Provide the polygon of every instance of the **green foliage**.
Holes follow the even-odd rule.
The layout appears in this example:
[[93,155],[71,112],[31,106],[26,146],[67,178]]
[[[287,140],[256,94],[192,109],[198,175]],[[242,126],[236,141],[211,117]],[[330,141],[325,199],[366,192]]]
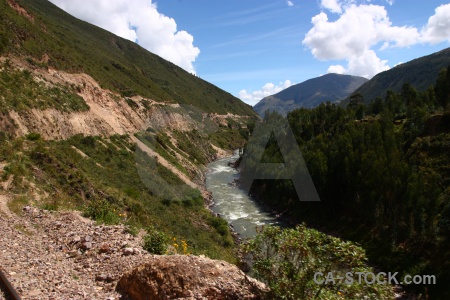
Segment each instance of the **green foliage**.
[[86,111],[90,108],[85,102],[83,98],[77,95],[75,88],[71,86],[58,85],[53,87],[49,87],[43,82],[39,82],[35,80],[29,71],[15,69],[10,66],[8,60],[0,66],[0,105],[3,110],[12,109],[18,111],[28,110],[34,108],[42,109],[53,108],[66,112],[77,111]]
[[36,141],[40,139],[41,137],[39,133],[35,133],[33,132],[28,134],[27,133],[26,138],[31,141]]
[[172,143],[166,133],[160,132],[156,135],[148,131],[146,132],[142,132],[135,135],[148,146],[168,161],[173,165],[179,170],[188,176],[188,172],[184,166],[179,162],[176,152],[182,155],[178,150]]
[[[216,259],[223,259],[234,263],[236,259],[233,252],[234,244],[228,229],[224,236],[210,224],[211,213],[206,209],[200,192],[187,186],[172,173],[141,151],[131,152],[127,149],[135,149],[129,137],[116,135],[109,138],[76,135],[64,141],[46,141],[41,139],[34,141],[20,138],[12,139],[6,135],[4,143],[0,143],[0,157],[8,161],[3,173],[4,179],[14,174],[14,180],[11,186],[11,192],[20,195],[25,195],[29,189],[28,182],[32,183],[50,196],[37,204],[48,209],[74,208],[83,211],[85,215],[91,217],[99,223],[113,224],[124,223],[135,231],[153,226],[167,236],[175,237],[179,240],[185,240],[191,253],[198,255],[203,254]],[[77,149],[81,151],[87,156],[81,156]],[[160,191],[163,193],[155,193],[151,191]],[[24,206],[20,202],[19,209]],[[174,180],[177,185],[173,186]]]
[[338,280],[319,284],[314,281],[314,276],[318,271],[325,275],[332,272],[335,277],[341,276],[345,278],[346,272],[374,272],[371,268],[367,267],[365,254],[362,248],[350,242],[346,242],[301,225],[293,229],[282,229],[278,227],[265,227],[252,239],[242,245],[243,254],[251,258],[252,267],[256,276],[266,282],[270,288],[268,298],[273,299],[340,299],[344,298],[353,299],[392,299],[394,295],[389,285],[376,284],[372,285],[355,282],[347,284]]
[[188,155],[188,158],[192,161],[196,162],[197,164],[201,164],[205,165],[210,162],[212,158],[216,152],[212,147],[207,139],[203,136],[197,130],[188,132],[174,131],[173,134],[177,141],[178,148]]
[[143,248],[150,253],[153,254],[161,255],[166,253],[168,246],[169,240],[167,236],[163,233],[159,231],[158,231],[152,227],[151,227],[147,229],[147,233],[143,238]]
[[[245,144],[249,136],[249,130],[243,128],[237,129],[233,129],[221,127],[216,131],[209,134],[209,138],[213,144],[220,148],[230,150],[234,150],[238,148],[242,148]],[[254,123],[250,123],[251,128],[254,128]]]
[[85,216],[97,221],[97,223],[110,225],[113,224],[117,224],[121,221],[118,215],[114,206],[105,199],[99,199],[90,202],[86,208],[84,214]]
[[18,215],[21,215],[23,212],[23,208],[24,206],[29,204],[29,200],[27,196],[23,195],[13,197],[13,199],[7,203],[8,208],[13,212]]
[[445,108],[447,108],[450,102],[450,64],[446,69],[442,69],[437,80],[436,85],[434,90],[435,90],[436,95],[439,100],[441,106]]

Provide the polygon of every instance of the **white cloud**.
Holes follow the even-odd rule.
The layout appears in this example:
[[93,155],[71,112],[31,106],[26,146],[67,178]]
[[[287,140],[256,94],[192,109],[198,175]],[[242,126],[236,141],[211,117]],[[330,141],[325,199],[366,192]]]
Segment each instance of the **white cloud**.
[[345,74],[347,73],[347,69],[344,66],[340,65],[332,65],[327,69],[327,73]]
[[291,86],[292,86],[292,84],[290,80],[286,80],[283,82],[281,82],[277,85],[276,85],[272,83],[266,83],[261,89],[256,91],[250,92],[244,89],[239,92],[239,96],[238,97],[243,101],[253,106],[254,105],[258,102],[265,97],[275,94]]
[[387,64],[387,60],[382,60],[377,57],[376,53],[372,50],[366,50],[362,55],[354,56],[348,59],[348,67],[346,68],[341,65],[332,65],[328,68],[327,73],[350,74],[370,78],[380,72],[388,70],[390,68]]
[[[416,28],[404,26],[400,27],[392,26],[385,7],[376,5],[356,5],[354,4],[344,5],[340,2],[334,1],[343,7],[344,11],[336,21],[330,22],[326,13],[322,12],[312,18],[313,27],[305,36],[303,44],[310,48],[311,52],[317,59],[324,60],[345,60],[349,63],[346,68],[342,66],[335,65],[330,67],[329,71],[337,71],[355,75],[364,76],[370,78],[379,72],[388,69],[387,61],[378,58],[376,52],[370,49],[382,42],[382,48],[393,47],[406,47],[418,43],[420,38],[420,34]],[[329,1],[328,7],[332,7]]]
[[338,0],[321,0],[321,6],[326,9],[334,13],[342,13],[342,9],[341,5]]
[[[370,78],[379,72],[389,69],[388,61],[380,59],[374,49],[377,47],[381,51],[387,48],[404,48],[421,43],[426,44],[435,44],[450,40],[450,4],[443,4],[435,9],[435,14],[429,18],[428,23],[419,31],[416,27],[404,26],[393,26],[389,18],[385,6],[364,4],[355,5],[356,2],[364,3],[363,1],[349,0],[321,0],[320,4],[325,10],[339,14],[337,21],[329,21],[327,13],[322,12],[312,18],[312,27],[303,40],[303,44],[309,48],[314,56],[320,60],[347,60],[347,67],[340,64],[330,65],[328,72],[357,75]],[[385,0],[389,5],[393,5],[394,0]]]
[[137,42],[146,49],[168,60],[190,72],[195,73],[193,63],[201,51],[193,45],[193,36],[185,31],[178,31],[176,21],[158,12],[156,4],[148,0],[79,0],[75,1],[69,0],[49,0],[53,3],[78,18],[96,25],[114,33],[119,36]]
[[286,2],[289,7],[295,6],[293,5],[295,4],[291,1],[287,0]]
[[435,9],[435,14],[430,17],[425,27],[421,30],[422,40],[424,42],[432,44],[436,44],[445,41],[445,40],[450,41],[450,4],[445,4],[440,6]]
[[376,55],[375,51],[371,50],[367,50],[362,54],[358,56],[352,56],[348,61],[347,74],[351,74],[360,76],[370,78],[379,73],[387,70],[391,68],[387,64],[387,60],[382,60]]

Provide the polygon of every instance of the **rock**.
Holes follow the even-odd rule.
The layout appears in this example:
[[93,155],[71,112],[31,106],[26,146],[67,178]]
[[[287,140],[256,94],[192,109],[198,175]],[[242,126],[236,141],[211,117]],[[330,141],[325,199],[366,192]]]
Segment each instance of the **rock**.
[[75,250],[69,250],[71,251],[67,252],[67,255],[71,258],[77,257],[78,256],[82,254],[78,251],[80,250],[73,249]]
[[99,250],[99,253],[107,253],[111,252],[111,249],[109,244],[102,244]]
[[192,299],[193,295],[197,299],[262,299],[262,296],[267,289],[264,284],[247,276],[235,266],[225,262],[214,260],[204,257],[180,255],[164,256],[153,256],[149,262],[124,274],[117,284],[116,290],[134,300],[153,299]]
[[97,281],[107,281],[108,277],[106,274],[99,274],[101,275],[97,275],[95,279]]
[[93,240],[91,236],[88,235],[84,237],[83,240],[85,242],[92,242],[92,240]]
[[124,248],[122,251],[123,255],[128,256],[128,255],[132,255],[134,252],[133,248],[132,248],[126,247],[128,248]]
[[76,236],[72,239],[72,243],[75,243],[73,244],[78,243],[81,241],[81,237],[80,236]]
[[81,243],[79,248],[82,250],[86,251],[87,250],[91,249],[92,247],[92,243],[90,242],[84,241],[86,242]]

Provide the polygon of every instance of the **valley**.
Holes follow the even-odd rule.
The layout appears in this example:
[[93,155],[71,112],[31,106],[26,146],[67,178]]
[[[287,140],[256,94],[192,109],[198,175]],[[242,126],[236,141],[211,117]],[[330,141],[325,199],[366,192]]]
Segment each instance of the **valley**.
[[[448,299],[450,291],[445,283],[450,279],[450,53],[448,49],[404,63],[368,79],[357,76],[329,74],[307,80],[263,99],[254,108],[227,92],[134,43],[72,16],[46,0],[0,0],[0,225],[0,266],[24,299],[143,299],[150,293],[157,299]],[[403,276],[433,275],[438,279],[436,284],[413,285],[372,283],[344,284],[327,281],[318,285],[316,275],[332,273],[343,276],[348,272],[378,273],[397,272]],[[313,183],[320,201],[301,201],[294,183],[294,172],[299,171]],[[269,125],[269,131],[261,135],[257,129]],[[294,146],[300,149],[302,160],[295,156]],[[249,194],[241,188],[250,180]]]

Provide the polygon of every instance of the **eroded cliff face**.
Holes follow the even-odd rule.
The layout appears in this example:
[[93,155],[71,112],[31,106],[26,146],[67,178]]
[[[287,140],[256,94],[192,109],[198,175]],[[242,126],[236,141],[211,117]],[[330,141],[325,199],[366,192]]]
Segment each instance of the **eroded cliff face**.
[[4,114],[0,123],[0,129],[12,133],[17,136],[25,135],[31,132],[39,133],[45,139],[65,139],[76,134],[109,136],[115,134],[133,134],[150,126],[157,125],[161,128],[180,130],[189,130],[196,127],[194,121],[188,116],[175,112],[170,112],[165,108],[178,106],[174,104],[160,103],[137,96],[132,98],[125,98],[108,90],[102,89],[94,79],[86,74],[72,74],[52,69],[35,69],[27,68],[26,64],[17,59],[12,59],[13,64],[18,68],[29,70],[36,82],[45,82],[46,86],[50,87],[59,85],[76,87],[79,96],[81,96],[89,107],[89,111],[75,112],[64,112],[51,108],[43,110],[33,109],[19,111],[11,110],[6,114]]
[[169,130],[186,131],[203,129],[208,121],[216,126],[227,126],[227,119],[242,120],[247,118],[231,114],[222,115],[202,112],[196,108],[168,102],[159,102],[139,96],[129,97],[124,97],[109,90],[104,89],[90,76],[86,74],[73,74],[53,69],[39,68],[34,67],[21,58],[7,58],[2,57],[0,63],[8,59],[13,68],[29,71],[35,82],[42,82],[49,88],[59,86],[75,88],[78,95],[82,97],[89,107],[88,111],[80,111],[64,112],[54,108],[40,109],[34,108],[20,111],[12,110],[3,113],[0,123],[0,130],[6,131],[18,137],[33,132],[38,133],[45,139],[53,139],[57,140],[64,139],[76,134],[110,136],[116,134],[133,134],[150,127],[159,130]]

